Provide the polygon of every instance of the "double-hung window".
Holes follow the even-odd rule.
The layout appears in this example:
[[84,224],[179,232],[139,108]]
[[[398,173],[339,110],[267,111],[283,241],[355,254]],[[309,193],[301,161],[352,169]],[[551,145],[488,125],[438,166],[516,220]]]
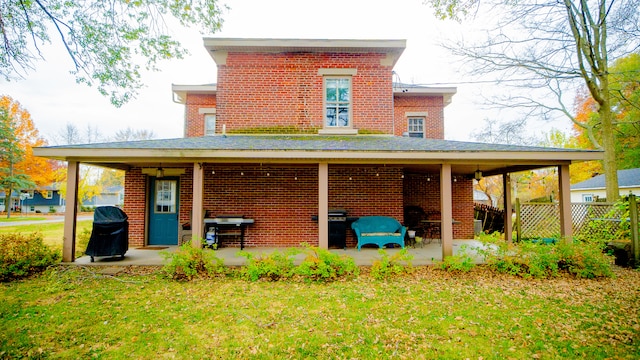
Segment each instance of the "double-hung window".
[[351,77],[325,77],[324,81],[325,95],[325,128],[346,127],[352,127],[351,118]]
[[424,137],[424,118],[422,117],[409,117],[408,120],[408,133],[409,137],[425,138]]
[[204,128],[205,136],[210,136],[215,135],[216,121],[216,115],[214,114],[206,114],[204,117]]

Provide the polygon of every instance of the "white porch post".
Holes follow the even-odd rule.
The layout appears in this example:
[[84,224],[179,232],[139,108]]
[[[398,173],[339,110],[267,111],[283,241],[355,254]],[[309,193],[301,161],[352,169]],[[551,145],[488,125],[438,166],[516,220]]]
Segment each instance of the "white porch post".
[[328,163],[324,162],[318,164],[318,237],[318,247],[322,249],[328,249],[328,235],[329,231],[328,226],[328,185],[329,181],[328,176]]
[[442,250],[443,261],[446,256],[452,256],[453,236],[453,228],[452,223],[453,219],[452,214],[452,183],[451,164],[441,164],[440,182],[441,204],[441,228]]
[[558,166],[559,178],[559,199],[560,221],[560,234],[563,240],[568,243],[572,242],[573,231],[572,226],[571,201],[570,198],[570,174],[569,165]]
[[192,247],[201,248],[201,241],[203,234],[203,202],[204,172],[202,163],[194,163],[193,171],[192,216],[191,222],[192,228]]
[[504,205],[504,211],[505,209],[504,218],[504,229],[505,241],[512,242],[512,231],[513,227],[512,220],[512,201],[511,182],[509,173],[503,173],[503,183]]
[[63,256],[63,262],[71,262],[75,261],[76,231],[76,220],[78,204],[78,197],[79,163],[74,161],[69,161],[67,171],[67,185],[65,210],[64,221]]

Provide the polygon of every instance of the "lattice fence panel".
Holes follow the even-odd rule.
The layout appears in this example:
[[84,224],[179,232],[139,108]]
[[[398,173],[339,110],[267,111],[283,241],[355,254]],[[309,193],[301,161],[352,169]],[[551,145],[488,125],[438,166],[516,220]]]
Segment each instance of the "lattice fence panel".
[[[618,211],[614,211],[614,206],[610,203],[601,203],[591,202],[589,203],[572,203],[571,207],[572,215],[572,223],[574,235],[584,235],[600,233],[605,230],[614,232],[618,230],[621,215]],[[521,205],[520,211],[521,221],[521,236],[525,238],[552,237],[559,237],[560,231],[559,204],[555,203],[550,204],[540,203],[526,203]]]
[[559,208],[557,204],[533,203],[525,203],[520,206],[521,234],[522,238],[552,237],[559,236],[560,231]]

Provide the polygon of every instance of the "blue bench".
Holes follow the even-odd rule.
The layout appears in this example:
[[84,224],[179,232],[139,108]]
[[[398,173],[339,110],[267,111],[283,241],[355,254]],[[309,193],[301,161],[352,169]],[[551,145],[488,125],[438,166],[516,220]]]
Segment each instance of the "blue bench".
[[406,227],[402,226],[397,220],[391,217],[381,216],[365,216],[352,223],[351,227],[355,231],[357,238],[357,248],[359,251],[362,245],[371,244],[378,245],[381,249],[384,245],[391,244],[397,244],[404,248],[404,240],[406,232]]

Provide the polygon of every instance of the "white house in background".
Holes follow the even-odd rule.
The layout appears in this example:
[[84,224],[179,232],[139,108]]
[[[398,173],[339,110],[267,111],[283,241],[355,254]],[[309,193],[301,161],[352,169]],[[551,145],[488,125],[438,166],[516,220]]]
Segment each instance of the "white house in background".
[[[581,182],[572,185],[570,189],[571,193],[571,202],[590,202],[595,201],[599,198],[606,198],[605,179],[605,175],[603,174]],[[635,196],[640,195],[640,168],[633,169],[618,170],[618,180],[620,196],[625,196],[632,192]]]

